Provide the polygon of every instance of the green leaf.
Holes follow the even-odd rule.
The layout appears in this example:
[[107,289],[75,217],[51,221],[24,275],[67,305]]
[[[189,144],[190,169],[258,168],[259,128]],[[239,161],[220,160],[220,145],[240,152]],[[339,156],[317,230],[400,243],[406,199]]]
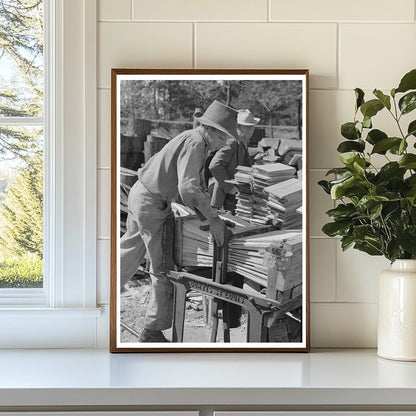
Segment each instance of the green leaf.
[[415,253],[416,255],[416,228],[415,226],[411,226],[406,229],[399,235],[398,240],[399,243],[403,250],[414,255]]
[[382,244],[380,240],[374,237],[370,236],[366,236],[365,239],[366,242],[373,247],[373,249],[378,251],[381,255],[382,251]]
[[404,175],[406,171],[406,169],[400,167],[399,163],[395,162],[390,162],[381,167],[381,168],[378,174],[378,178],[379,177],[381,181],[387,181],[392,180],[390,179],[394,177],[397,178],[403,178]]
[[327,235],[331,237],[335,237],[337,235],[342,235],[340,236],[347,234],[347,233],[351,226],[351,223],[348,221],[339,221],[330,223],[325,224],[322,228],[322,231]]
[[383,109],[384,107],[383,103],[381,102],[377,99],[373,99],[366,102],[361,106],[361,111],[365,118],[370,118],[376,115],[379,111]]
[[390,95],[394,98],[396,94],[396,89],[394,88],[392,89],[391,90]]
[[366,160],[361,158],[354,161],[353,166],[354,171],[358,173],[362,174],[365,172],[366,164]]
[[331,182],[324,180],[322,180],[318,182],[318,185],[328,194],[330,194],[330,188],[331,190],[330,183]]
[[358,110],[364,102],[364,96],[365,94],[363,90],[359,88],[355,88],[356,102],[356,111],[358,111]]
[[344,175],[346,173],[352,172],[350,171],[352,170],[346,167],[341,167],[343,168],[335,168],[331,169],[326,172],[326,176],[330,175],[331,174],[340,175]]
[[405,139],[401,139],[400,143],[391,147],[389,150],[392,154],[400,155],[404,154],[402,153],[407,149],[408,145],[407,141]]
[[398,160],[399,166],[406,169],[416,169],[416,155],[414,154],[409,153],[404,155]]
[[387,197],[378,195],[364,195],[361,199],[357,205],[357,209],[358,209],[362,212],[366,213],[367,210],[379,204],[380,202],[389,200]]
[[397,259],[402,257],[402,251],[399,244],[397,238],[393,238],[387,245],[387,253],[386,257],[391,261],[393,261]]
[[414,175],[409,176],[406,180],[410,187],[411,186],[415,186],[416,184],[416,174],[412,174]]
[[411,122],[408,127],[408,135],[412,135],[416,137],[416,120],[415,120]]
[[357,161],[360,157],[358,153],[356,152],[346,152],[339,155],[339,157],[340,161],[347,166],[352,167],[355,161]]
[[352,234],[356,241],[357,240],[364,240],[366,236],[373,233],[373,230],[371,226],[369,225],[359,225],[354,227],[353,232]]
[[335,208],[327,211],[326,214],[330,217],[336,220],[352,216],[357,213],[357,211],[354,205],[354,204],[349,203],[347,204],[340,204]]
[[380,217],[382,213],[383,205],[380,203],[377,204],[371,208],[370,209],[370,219],[374,220]]
[[348,122],[341,125],[341,135],[344,137],[349,140],[355,140],[361,137],[360,131],[357,128],[357,123],[355,122]]
[[373,94],[381,101],[385,108],[386,107],[389,111],[391,108],[391,103],[390,98],[389,96],[384,94],[381,90],[374,89]]
[[403,139],[394,137],[389,137],[379,141],[375,144],[371,153],[374,154],[384,154],[389,150],[395,146],[399,147]]
[[387,138],[388,136],[386,133],[382,131],[377,129],[370,130],[367,136],[366,141],[373,145],[374,145],[381,140]]
[[416,92],[411,92],[403,96],[399,101],[399,107],[402,114],[406,114],[412,111],[416,108]]
[[353,151],[362,152],[365,150],[365,142],[361,140],[357,141],[347,141],[341,142],[337,148],[337,151],[341,153],[349,152]]
[[359,187],[362,183],[359,178],[360,177],[352,176],[345,179],[335,184],[331,187],[331,198],[335,200],[339,199],[346,195],[351,196],[347,194],[353,194],[362,193]]
[[349,235],[342,237],[341,242],[341,246],[343,251],[347,250],[349,248],[353,245],[354,241],[354,238],[351,236],[347,236]]
[[363,126],[363,128],[372,128],[372,122],[371,117],[367,116],[364,116],[362,124]]
[[400,82],[399,87],[395,90],[396,94],[397,92],[401,92],[403,93],[407,91],[412,89],[416,89],[416,69],[412,69],[411,71],[404,75]]
[[367,254],[375,256],[381,255],[383,254],[380,248],[375,247],[367,242],[356,242],[354,246],[354,248],[367,253]]

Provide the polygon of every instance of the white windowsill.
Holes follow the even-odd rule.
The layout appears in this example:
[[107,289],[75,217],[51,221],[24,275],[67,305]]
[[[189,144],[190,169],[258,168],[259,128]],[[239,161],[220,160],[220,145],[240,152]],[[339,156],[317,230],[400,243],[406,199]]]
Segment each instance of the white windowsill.
[[[27,306],[12,307],[2,306],[0,310],[0,348],[22,348],[26,349],[33,348],[96,348],[100,345],[106,345],[108,311],[106,307],[98,308],[54,308]],[[0,379],[2,376],[2,369],[0,364]],[[0,354],[4,353],[0,349]]]
[[85,407],[90,406],[110,407],[133,406],[138,409],[145,406],[272,406],[276,409],[300,406],[337,408],[352,406],[363,406],[367,409],[392,406],[397,410],[406,406],[416,409],[416,363],[397,362],[377,358],[375,350],[316,350],[308,353],[221,353],[111,354],[104,350],[63,350],[0,350],[0,410],[7,407],[16,409],[26,407],[33,409],[43,407],[63,409],[67,406]]
[[27,315],[28,317],[35,318],[53,316],[57,316],[59,313],[59,316],[76,317],[90,317],[97,318],[101,316],[102,310],[101,308],[56,308],[40,307],[28,305],[29,306],[20,306],[16,307],[10,306],[0,306],[0,317],[9,316],[20,316]]

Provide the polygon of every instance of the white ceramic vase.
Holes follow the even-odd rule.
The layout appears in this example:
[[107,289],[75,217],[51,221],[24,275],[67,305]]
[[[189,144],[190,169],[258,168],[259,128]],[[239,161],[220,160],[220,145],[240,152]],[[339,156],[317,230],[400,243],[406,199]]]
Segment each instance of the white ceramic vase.
[[390,270],[383,271],[380,276],[379,281],[378,324],[378,356],[388,359],[406,361],[416,361],[416,260],[396,260],[391,266]]

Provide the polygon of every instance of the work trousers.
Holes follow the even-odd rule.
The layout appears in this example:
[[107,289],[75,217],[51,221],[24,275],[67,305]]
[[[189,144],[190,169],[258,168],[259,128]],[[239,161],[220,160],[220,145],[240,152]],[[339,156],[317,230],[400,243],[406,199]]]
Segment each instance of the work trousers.
[[163,330],[171,327],[172,323],[173,297],[173,285],[164,274],[173,269],[174,265],[172,256],[173,236],[173,225],[174,217],[169,203],[148,191],[138,180],[132,188],[129,195],[128,204],[127,231],[120,240],[120,260],[121,266],[120,275],[121,288],[129,281],[143,261],[146,251],[150,261],[151,283],[151,296],[145,318],[144,327],[153,330]]

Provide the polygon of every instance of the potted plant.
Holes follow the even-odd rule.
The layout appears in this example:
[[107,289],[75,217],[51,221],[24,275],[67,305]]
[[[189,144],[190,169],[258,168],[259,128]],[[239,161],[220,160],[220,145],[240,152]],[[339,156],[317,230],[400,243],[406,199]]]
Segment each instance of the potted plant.
[[[321,228],[325,234],[331,237],[340,237],[342,249],[354,248],[372,255],[380,255],[391,261],[391,269],[382,273],[380,277],[379,292],[378,354],[382,357],[403,360],[416,360],[416,155],[415,150],[416,120],[409,121],[409,114],[416,109],[416,69],[413,69],[402,78],[397,88],[393,88],[388,95],[376,88],[373,92],[373,97],[367,101],[363,89],[356,88],[355,114],[353,120],[341,125],[341,134],[345,140],[340,143],[337,149],[342,166],[328,171],[327,175],[334,174],[336,179],[319,181],[319,185],[337,202],[337,207],[326,212],[332,220]],[[381,111],[388,112],[395,122],[395,131],[391,132],[382,131],[373,126],[373,117]],[[384,164],[375,163],[375,158],[381,158],[385,160]]]

